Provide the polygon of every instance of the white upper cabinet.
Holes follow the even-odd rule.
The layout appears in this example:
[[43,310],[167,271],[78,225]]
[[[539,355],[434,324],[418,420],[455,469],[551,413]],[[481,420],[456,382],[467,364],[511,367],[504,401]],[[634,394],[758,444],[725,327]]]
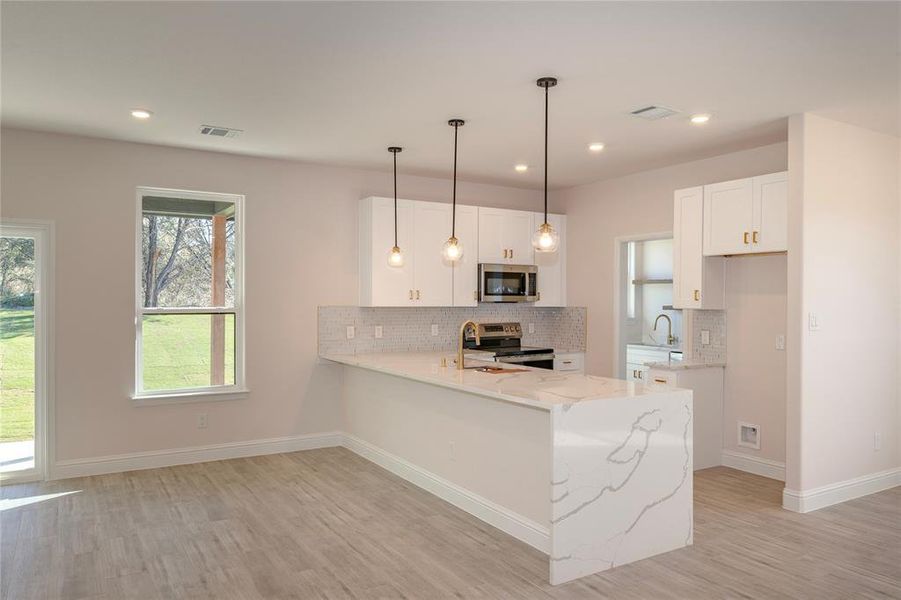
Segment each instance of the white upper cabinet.
[[[534,252],[534,263],[538,268],[538,285],[539,299],[534,304],[535,306],[554,307],[561,307],[566,306],[565,272],[566,264],[566,216],[557,214],[548,214],[548,221],[559,234],[560,242],[557,251],[552,253],[540,252]],[[532,231],[536,230],[544,222],[544,213],[534,213]]]
[[451,233],[451,225],[452,205],[443,203],[414,202],[413,239],[412,255],[414,278],[414,304],[420,306],[451,306],[453,302],[453,265],[445,261],[442,254],[443,245]]
[[685,309],[722,309],[724,305],[724,270],[722,257],[704,257],[703,252],[703,226],[705,219],[704,187],[696,187],[675,191],[674,196],[673,282],[673,307]]
[[458,205],[456,217],[456,236],[462,245],[463,249],[463,257],[452,266],[453,274],[453,306],[476,306],[478,302],[478,264],[479,260],[478,243],[479,224],[478,219],[478,208],[473,206],[464,206]]
[[773,174],[704,186],[704,256],[716,256],[785,251],[787,247],[787,172]]
[[753,178],[753,221],[752,242],[757,252],[778,252],[787,250],[788,206],[788,182],[787,171]]
[[441,251],[444,242],[451,233],[450,205],[445,204],[398,200],[397,212],[398,244],[404,254],[404,266],[391,268],[387,263],[388,254],[394,243],[394,207],[392,198],[371,197],[360,201],[360,305],[365,306],[451,306],[453,299],[453,268],[442,260]]
[[533,249],[531,244],[532,230],[532,213],[514,210],[478,207],[479,223],[479,234],[478,239],[479,263],[533,264]]

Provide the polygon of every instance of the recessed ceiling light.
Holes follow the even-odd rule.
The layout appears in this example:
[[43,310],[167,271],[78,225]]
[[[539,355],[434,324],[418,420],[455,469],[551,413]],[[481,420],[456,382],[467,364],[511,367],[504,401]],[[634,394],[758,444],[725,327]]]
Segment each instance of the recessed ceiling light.
[[588,149],[592,152],[601,152],[605,147],[604,143],[599,142],[589,143]]
[[711,116],[708,114],[695,114],[690,119],[691,123],[697,125],[706,124],[710,120]]
[[514,167],[515,171],[522,173],[526,172],[528,169],[528,165],[524,164],[516,164]]
[[149,119],[153,113],[151,111],[144,109],[131,109],[131,115],[135,118],[143,120]]

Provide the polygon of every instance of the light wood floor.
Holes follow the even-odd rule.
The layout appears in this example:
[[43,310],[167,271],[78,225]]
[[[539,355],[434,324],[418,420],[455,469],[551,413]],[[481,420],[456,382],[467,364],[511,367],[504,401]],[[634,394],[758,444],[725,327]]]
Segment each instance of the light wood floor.
[[[803,516],[780,509],[781,483],[725,468],[710,469],[695,474],[695,545],[554,588],[547,584],[547,557],[343,449],[327,449],[4,488],[1,537],[0,596],[11,599],[100,598],[111,600],[169,598],[251,599],[256,598],[622,598],[626,599],[777,598],[901,598],[901,487]],[[75,492],[10,509],[11,499],[66,492]]]

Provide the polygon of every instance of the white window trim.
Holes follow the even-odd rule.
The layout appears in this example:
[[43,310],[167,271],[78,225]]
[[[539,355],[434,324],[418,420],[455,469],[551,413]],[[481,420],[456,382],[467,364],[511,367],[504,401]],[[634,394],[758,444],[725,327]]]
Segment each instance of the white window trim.
[[[244,265],[244,195],[140,186],[136,189],[135,242],[135,352],[134,389],[131,397],[135,405],[150,405],[219,400],[243,399],[249,392],[245,378],[245,332]],[[143,309],[142,304],[142,219],[143,213],[142,198],[147,195],[207,201],[231,202],[235,204],[235,281],[236,291],[233,308],[165,308]],[[235,381],[234,385],[198,387],[182,389],[146,391],[141,389],[142,369],[142,317],[145,313],[168,314],[189,314],[194,312],[235,313]]]

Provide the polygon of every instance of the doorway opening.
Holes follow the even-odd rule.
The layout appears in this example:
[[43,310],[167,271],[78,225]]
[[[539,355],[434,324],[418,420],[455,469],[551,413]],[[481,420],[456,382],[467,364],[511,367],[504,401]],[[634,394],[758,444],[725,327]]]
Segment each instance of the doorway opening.
[[4,222],[0,227],[0,476],[5,481],[22,481],[46,478],[46,423],[48,388],[47,366],[48,362],[47,327],[47,292],[50,228],[45,224],[12,224]]

